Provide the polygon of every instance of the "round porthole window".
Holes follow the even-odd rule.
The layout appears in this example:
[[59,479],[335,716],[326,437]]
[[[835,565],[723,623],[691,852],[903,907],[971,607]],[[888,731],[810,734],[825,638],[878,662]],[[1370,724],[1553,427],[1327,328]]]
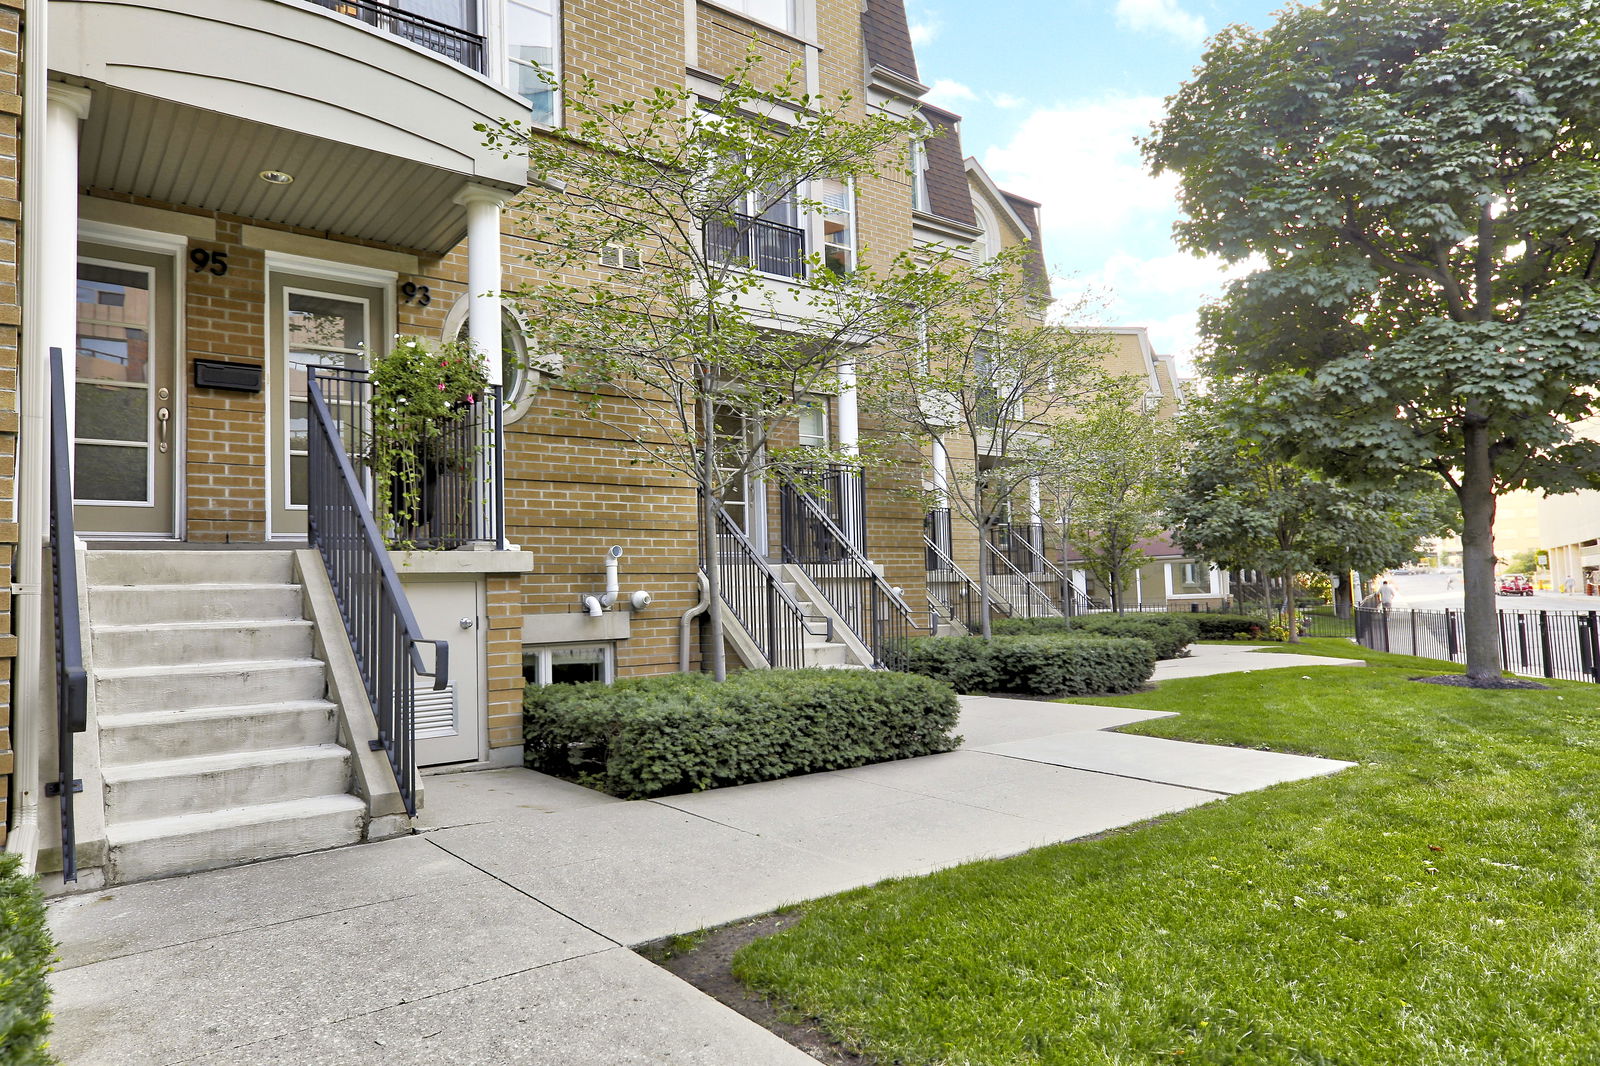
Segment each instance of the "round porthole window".
[[[506,421],[513,421],[524,415],[531,404],[536,375],[529,365],[527,342],[520,320],[511,309],[502,308],[501,356],[502,394]],[[458,342],[468,341],[468,300],[462,298],[452,309],[447,321],[445,334]]]

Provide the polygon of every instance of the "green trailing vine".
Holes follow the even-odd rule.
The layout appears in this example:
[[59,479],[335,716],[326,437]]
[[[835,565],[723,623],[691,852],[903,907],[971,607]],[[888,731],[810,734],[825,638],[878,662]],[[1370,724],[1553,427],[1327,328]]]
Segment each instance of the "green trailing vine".
[[372,386],[370,460],[378,512],[392,547],[414,548],[432,539],[430,532],[438,521],[455,517],[430,514],[425,486],[446,472],[470,477],[483,444],[478,434],[462,432],[463,423],[471,420],[486,394],[487,378],[481,362],[467,345],[452,341],[432,347],[416,336],[398,336],[390,351],[371,365],[370,378]]

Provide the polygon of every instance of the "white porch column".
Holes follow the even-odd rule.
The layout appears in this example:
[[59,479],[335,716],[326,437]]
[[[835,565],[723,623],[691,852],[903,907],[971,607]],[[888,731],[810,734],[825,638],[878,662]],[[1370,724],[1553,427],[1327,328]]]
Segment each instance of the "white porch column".
[[75,391],[71,386],[76,346],[76,315],[79,159],[80,125],[87,116],[91,101],[91,91],[78,86],[53,83],[49,89],[44,147],[46,179],[39,193],[41,201],[39,231],[35,239],[39,249],[41,278],[38,313],[40,346],[37,355],[44,380],[48,381],[48,352],[53,346],[62,349],[67,377],[66,402],[69,442],[75,422]]
[[[842,451],[849,455],[857,455],[859,443],[859,428],[856,386],[856,368],[853,360],[846,360],[839,367],[839,391],[837,399],[838,442]],[[845,493],[840,513],[844,520],[844,533],[856,543],[865,526],[865,516],[854,514],[858,499],[861,506],[865,506],[865,491],[863,486],[861,494]],[[852,475],[852,479],[859,479],[859,475]]]
[[1035,524],[1042,524],[1041,489],[1038,477],[1030,477],[1029,482],[1029,499],[1030,521]]
[[942,438],[936,437],[932,441],[932,485],[937,507],[942,508],[948,506],[949,485],[948,480],[948,456]]
[[481,186],[467,185],[454,200],[466,208],[468,231],[468,283],[469,295],[468,334],[472,347],[483,356],[489,382],[497,386],[503,384],[501,360],[502,346],[502,313],[500,292],[503,286],[500,212],[504,197],[502,192]]

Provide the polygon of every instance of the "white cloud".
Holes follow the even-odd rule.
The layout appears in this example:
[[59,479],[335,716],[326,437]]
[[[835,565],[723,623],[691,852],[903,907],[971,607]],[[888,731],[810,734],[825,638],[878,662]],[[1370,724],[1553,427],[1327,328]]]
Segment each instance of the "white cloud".
[[1004,92],[990,94],[990,101],[995,107],[1003,109],[1015,109],[1024,106],[1027,101],[1020,97]]
[[1118,23],[1128,29],[1138,32],[1158,33],[1170,36],[1186,44],[1199,44],[1206,36],[1205,22],[1200,16],[1184,10],[1177,0],[1117,0],[1115,11]]
[[942,107],[948,107],[961,102],[972,102],[978,99],[977,94],[965,84],[948,79],[939,79],[934,82],[923,99]]
[[909,24],[910,39],[914,47],[918,47],[928,44],[937,36],[942,27],[942,23],[935,19],[920,21],[914,21]]
[[[1131,225],[1158,223],[1164,228],[1174,216],[1175,177],[1153,178],[1146,170],[1134,142],[1162,112],[1161,99],[1151,96],[1105,98],[1033,111],[1024,118],[1008,142],[983,153],[984,166],[1002,187],[1043,202],[1046,225],[1075,244],[1091,239],[1108,242],[1125,238]],[[1063,245],[1046,246],[1047,254],[1060,255]]]

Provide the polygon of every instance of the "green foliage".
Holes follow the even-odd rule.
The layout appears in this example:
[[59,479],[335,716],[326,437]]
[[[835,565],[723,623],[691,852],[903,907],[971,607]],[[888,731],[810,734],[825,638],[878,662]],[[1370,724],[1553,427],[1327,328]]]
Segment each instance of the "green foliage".
[[1138,543],[1163,531],[1168,494],[1177,471],[1181,445],[1180,425],[1147,404],[1143,386],[1110,388],[1046,431],[1050,458],[1040,472],[1039,483],[1044,510],[1082,556],[1085,566],[1110,593],[1112,606],[1121,606],[1123,592],[1147,558]]
[[1600,0],[1342,0],[1320,6],[1288,8],[1263,32],[1232,26],[1215,38],[1194,78],[1169,100],[1168,114],[1143,149],[1153,167],[1181,177],[1179,239],[1189,250],[1261,267],[1231,284],[1222,300],[1201,317],[1210,374],[1230,380],[1249,400],[1252,436],[1335,476],[1371,479],[1418,471],[1448,482],[1461,503],[1468,676],[1486,682],[1499,674],[1493,583],[1494,495],[1526,486],[1556,492],[1600,485],[1600,444],[1574,432],[1600,408],[1600,187],[1600,99],[1594,74],[1600,49]]
[[1184,616],[1197,627],[1198,640],[1260,639],[1265,631],[1267,620],[1259,616],[1241,614],[1198,612]]
[[45,1048],[50,1025],[49,992],[46,977],[55,958],[54,944],[46,925],[44,908],[36,880],[19,874],[20,858],[13,853],[0,853],[0,1066],[44,1066],[54,1061]]
[[994,635],[1065,636],[1087,635],[1136,638],[1147,641],[1155,648],[1158,659],[1173,659],[1185,654],[1185,648],[1199,637],[1199,628],[1187,615],[1142,613],[1133,615],[1099,614],[1078,616],[1069,621],[1061,618],[1028,618],[996,620],[993,624]]
[[953,750],[959,704],[948,687],[921,677],[891,671],[747,670],[719,682],[704,674],[681,674],[581,685],[528,686],[523,700],[527,766],[545,772],[579,777],[616,796],[637,798],[760,781]]
[[1095,838],[881,884],[810,903],[796,926],[740,950],[733,968],[754,989],[809,1017],[877,1062],[1078,1066],[1314,1066],[1573,1066],[1593,1062],[1600,1038],[1595,959],[1600,953],[1592,811],[1600,730],[1600,687],[1559,681],[1551,691],[1492,692],[1416,684],[1410,678],[1460,670],[1453,664],[1373,653],[1339,640],[1313,640],[1298,651],[1369,660],[1367,667],[1305,667],[1169,681],[1140,695],[1083,701],[1178,713],[1130,729],[1175,740],[1313,754],[1359,764],[1340,773],[1243,794]]
[[433,349],[417,336],[403,336],[369,368],[372,389],[369,457],[379,512],[393,547],[415,547],[414,538],[427,521],[422,512],[425,482],[437,471],[446,470],[471,477],[480,448],[478,440],[461,440],[460,423],[471,418],[484,398],[488,380],[480,361],[467,345],[450,342]]
[[941,680],[963,693],[996,692],[1055,696],[1134,691],[1151,677],[1156,660],[1156,648],[1147,640],[1124,638],[1078,637],[1056,635],[997,636],[987,641],[975,636],[915,638],[907,642],[904,669]]
[[1531,575],[1538,571],[1538,557],[1539,553],[1537,549],[1527,549],[1513,555],[1505,568],[1505,573],[1515,573]]

